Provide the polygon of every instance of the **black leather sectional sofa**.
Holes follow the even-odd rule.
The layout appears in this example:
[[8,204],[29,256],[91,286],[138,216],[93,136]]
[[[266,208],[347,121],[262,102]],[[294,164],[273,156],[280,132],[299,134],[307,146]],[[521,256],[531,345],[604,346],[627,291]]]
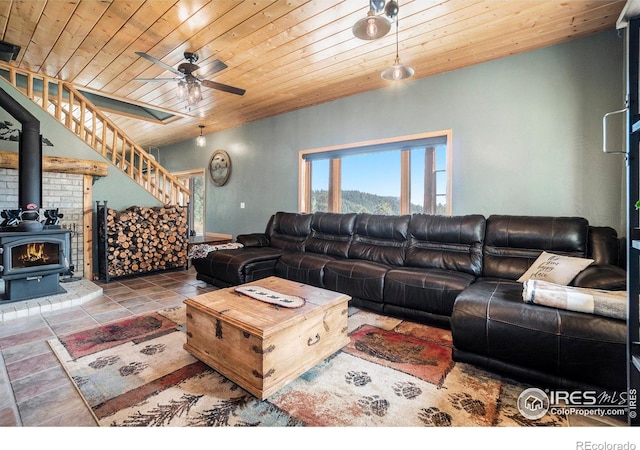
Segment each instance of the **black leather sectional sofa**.
[[619,239],[612,228],[590,226],[585,218],[493,215],[487,218],[481,215],[447,216],[417,214],[396,216],[324,213],[304,214],[278,212],[271,217],[265,232],[240,235],[235,239],[245,246],[239,249],[216,251],[193,261],[199,279],[220,287],[236,285],[273,275],[345,293],[352,297],[351,305],[397,317],[452,328],[454,360],[470,363],[537,384],[538,387],[625,390],[626,321],[619,319],[525,303],[522,298],[523,284],[517,281],[543,251],[562,255],[591,258],[595,261],[571,281],[573,286],[613,290],[625,290],[626,278]]

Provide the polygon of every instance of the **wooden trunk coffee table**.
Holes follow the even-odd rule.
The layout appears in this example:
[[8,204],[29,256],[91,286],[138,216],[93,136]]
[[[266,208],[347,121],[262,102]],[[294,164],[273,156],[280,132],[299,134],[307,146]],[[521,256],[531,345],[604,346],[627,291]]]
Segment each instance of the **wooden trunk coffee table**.
[[191,354],[260,399],[266,398],[344,346],[348,343],[348,306],[349,296],[339,293],[275,277],[268,277],[242,286],[258,286],[284,294],[301,297],[306,301],[302,307],[288,308],[267,303],[236,292],[234,287],[222,289],[185,300],[187,321],[187,340],[184,347]]

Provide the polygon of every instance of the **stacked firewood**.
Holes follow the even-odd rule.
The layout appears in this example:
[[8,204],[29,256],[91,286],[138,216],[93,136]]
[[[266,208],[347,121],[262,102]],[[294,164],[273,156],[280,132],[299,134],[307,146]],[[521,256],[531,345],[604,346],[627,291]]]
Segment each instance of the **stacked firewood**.
[[103,223],[99,225],[101,252],[105,254],[101,258],[101,265],[106,264],[109,277],[116,277],[186,266],[187,262],[188,232],[187,208],[175,205],[166,205],[162,207],[142,207],[132,206],[123,211],[119,211],[107,208],[106,215],[102,209],[98,216]]

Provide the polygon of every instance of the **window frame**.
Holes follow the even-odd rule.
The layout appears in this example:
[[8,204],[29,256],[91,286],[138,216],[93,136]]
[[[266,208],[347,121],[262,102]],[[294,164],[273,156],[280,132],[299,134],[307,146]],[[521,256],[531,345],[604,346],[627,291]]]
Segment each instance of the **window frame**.
[[[181,171],[172,172],[171,174],[177,178],[185,187],[191,191],[191,195],[187,203],[189,208],[188,212],[189,232],[194,231],[195,212],[191,203],[192,197],[194,193],[190,186],[192,177],[203,177],[203,231],[202,236],[206,235],[207,226],[206,203],[207,180],[205,168],[200,168],[198,169],[192,169]],[[195,234],[199,236],[201,235]]]
[[[401,153],[401,211],[408,211],[410,203],[410,151],[406,149],[417,141],[442,138],[445,140],[446,152],[446,170],[447,174],[446,187],[446,215],[452,215],[452,148],[453,136],[452,129],[424,133],[338,145],[298,151],[298,212],[305,213],[311,212],[311,201],[312,187],[311,178],[313,155],[326,154],[330,162],[330,187],[329,192],[334,194],[329,199],[329,211],[341,211],[341,162],[340,158],[346,154],[362,152],[362,148],[372,148],[384,146],[396,146]],[[336,156],[331,158],[332,153]]]

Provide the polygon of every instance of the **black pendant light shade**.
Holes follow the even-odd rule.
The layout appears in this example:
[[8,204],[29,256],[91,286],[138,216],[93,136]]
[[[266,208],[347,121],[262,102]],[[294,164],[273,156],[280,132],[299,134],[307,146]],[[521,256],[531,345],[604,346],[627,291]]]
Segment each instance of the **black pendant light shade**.
[[399,10],[399,6],[397,2],[398,1],[392,0],[387,3],[387,4],[385,8],[385,14],[391,21],[395,21],[397,17]]

